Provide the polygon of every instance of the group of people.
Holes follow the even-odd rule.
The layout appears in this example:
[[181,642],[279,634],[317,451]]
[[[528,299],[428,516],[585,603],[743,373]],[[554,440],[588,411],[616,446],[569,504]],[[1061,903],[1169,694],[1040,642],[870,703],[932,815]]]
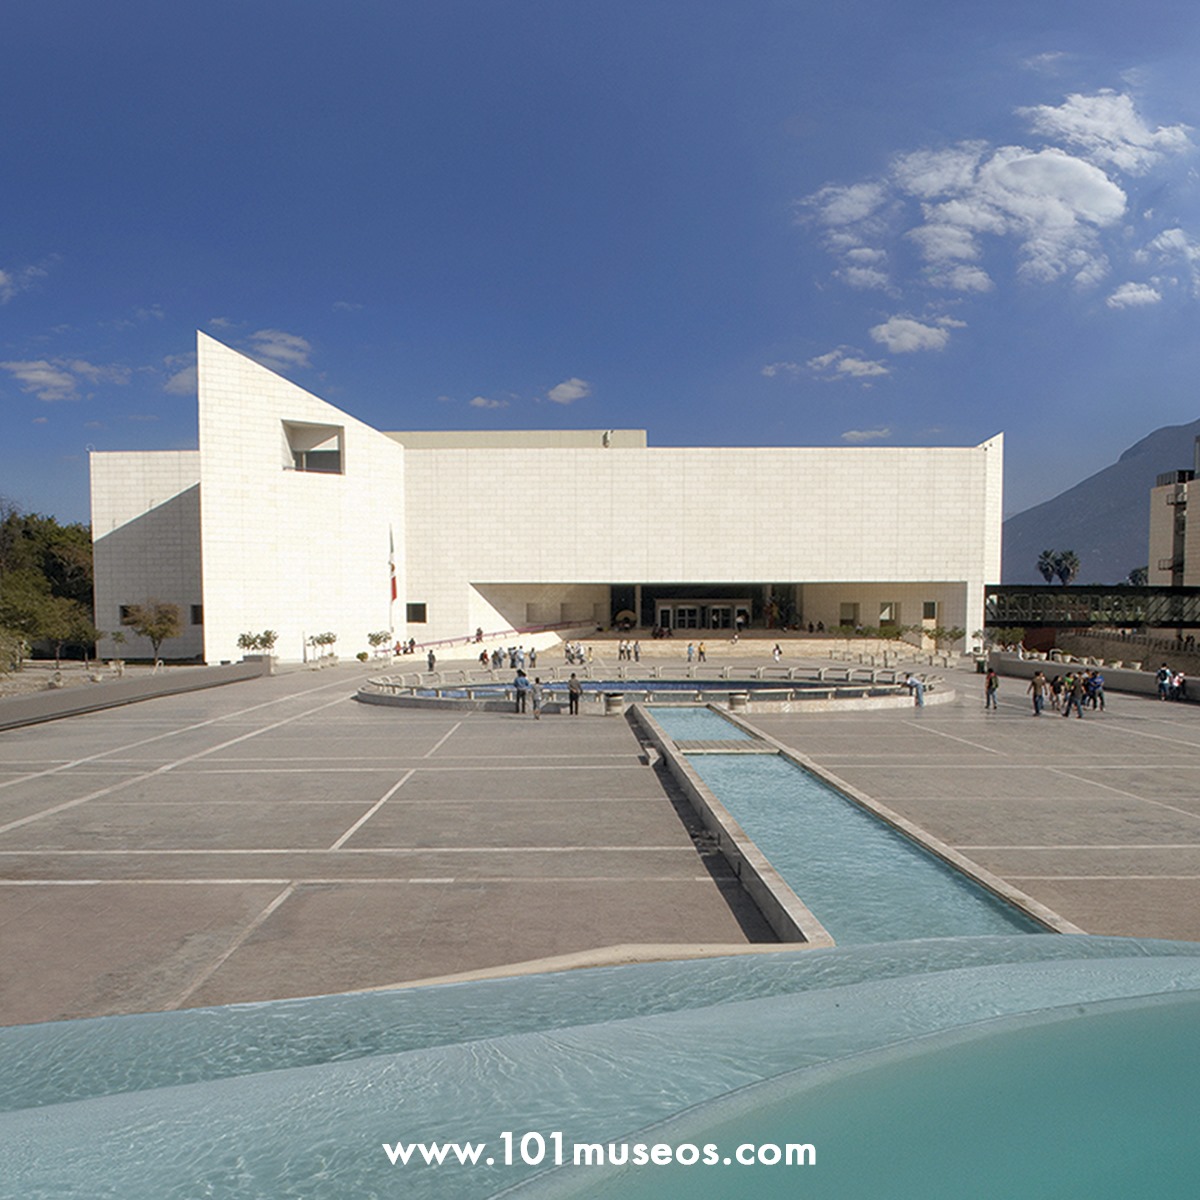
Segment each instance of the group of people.
[[[1101,711],[1105,709],[1105,681],[1100,671],[1093,669],[1068,672],[1065,676],[1054,675],[1049,681],[1041,670],[1036,671],[1026,690],[1032,698],[1033,716],[1040,716],[1047,706],[1065,717],[1069,717],[1073,708],[1077,717],[1082,719],[1084,707]],[[984,690],[993,697],[998,686],[998,677],[993,684],[994,671],[989,671],[989,681]]]
[[639,662],[641,652],[640,641],[631,641],[623,640],[619,643],[618,650],[618,661],[632,661]]
[[528,658],[528,665],[532,668],[536,668],[538,655],[536,647],[530,647],[527,655],[523,646],[503,648],[497,647],[490,654],[485,650],[480,653],[479,660],[484,669],[500,670],[504,667],[506,660],[509,668],[523,671]]
[[1186,699],[1186,679],[1183,671],[1172,671],[1164,661],[1156,674],[1156,681],[1158,693],[1160,700],[1181,700]]
[[695,661],[706,662],[707,651],[706,642],[702,641],[697,644],[689,642],[686,649],[686,658],[689,663]]
[[[540,719],[544,707],[545,690],[540,678],[536,676],[531,682],[524,669],[517,669],[514,681],[515,713],[521,714],[531,710],[534,719]],[[575,673],[571,673],[567,686],[570,715],[578,715],[583,686]]]
[[586,648],[580,641],[569,641],[564,643],[565,656],[567,664],[581,664],[592,661],[592,648],[589,644]]

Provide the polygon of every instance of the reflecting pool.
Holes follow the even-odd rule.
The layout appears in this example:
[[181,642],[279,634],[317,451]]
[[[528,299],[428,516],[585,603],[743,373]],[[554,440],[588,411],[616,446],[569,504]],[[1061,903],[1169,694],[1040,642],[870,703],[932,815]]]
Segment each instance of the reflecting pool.
[[[1194,1195],[1194,1138],[1172,1140],[1200,1117],[1194,1080],[1200,1067],[1200,945],[1067,936],[942,939],[620,967],[324,998],[0,1029],[5,1111],[0,1117],[0,1177],[6,1197],[143,1200],[209,1196],[319,1200],[395,1196],[470,1200],[533,1181],[545,1165],[503,1165],[501,1133],[562,1133],[564,1143],[732,1137],[765,1142],[798,1124],[819,1157],[803,1194],[840,1196],[1115,1195],[1108,1181],[1125,1182],[1124,1195]],[[392,1166],[382,1144],[483,1141],[494,1163]],[[543,1174],[541,1195],[571,1195],[579,1185],[610,1186],[597,1168]],[[1191,1173],[1186,1194],[1168,1171],[1141,1188],[1128,1181],[1152,1157],[1174,1155]],[[742,1194],[716,1167],[684,1176],[697,1195]],[[635,1195],[667,1178],[649,1167],[606,1195]],[[1111,1010],[1105,1004],[1157,997],[1163,1003]],[[1029,1147],[1029,1159],[999,1154],[1006,1146]],[[772,1195],[756,1177],[754,1194]]]

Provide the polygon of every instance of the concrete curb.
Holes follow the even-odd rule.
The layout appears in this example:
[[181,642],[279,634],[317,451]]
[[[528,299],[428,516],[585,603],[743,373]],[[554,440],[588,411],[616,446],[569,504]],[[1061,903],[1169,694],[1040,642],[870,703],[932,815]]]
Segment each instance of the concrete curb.
[[270,662],[257,661],[210,667],[174,668],[164,675],[132,679],[118,679],[0,699],[0,731],[60,719],[164,696],[205,689],[262,677],[270,673]]

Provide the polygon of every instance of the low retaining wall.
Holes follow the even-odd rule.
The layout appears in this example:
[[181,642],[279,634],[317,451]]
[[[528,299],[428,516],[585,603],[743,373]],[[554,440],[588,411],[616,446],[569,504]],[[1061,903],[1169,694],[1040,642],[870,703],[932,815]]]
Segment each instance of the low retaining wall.
[[214,687],[270,675],[270,660],[207,667],[172,668],[162,675],[149,675],[139,678],[118,678],[42,691],[27,695],[0,699],[0,731],[134,703],[144,700]]
[[685,793],[704,826],[716,839],[718,848],[781,942],[802,943],[816,947],[834,946],[833,938],[778,873],[758,847],[702,781],[651,715],[639,703],[631,710],[640,727],[663,757],[672,775]]

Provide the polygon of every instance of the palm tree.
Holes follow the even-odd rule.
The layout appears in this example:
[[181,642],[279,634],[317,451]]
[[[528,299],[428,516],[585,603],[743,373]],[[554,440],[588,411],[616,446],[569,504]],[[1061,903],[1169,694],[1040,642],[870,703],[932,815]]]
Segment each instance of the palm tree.
[[1080,566],[1079,558],[1072,549],[1060,553],[1056,558],[1055,573],[1064,586],[1069,585],[1077,576]]
[[1037,561],[1037,568],[1047,583],[1052,583],[1057,573],[1057,566],[1058,556],[1056,552],[1046,548],[1041,553]]

